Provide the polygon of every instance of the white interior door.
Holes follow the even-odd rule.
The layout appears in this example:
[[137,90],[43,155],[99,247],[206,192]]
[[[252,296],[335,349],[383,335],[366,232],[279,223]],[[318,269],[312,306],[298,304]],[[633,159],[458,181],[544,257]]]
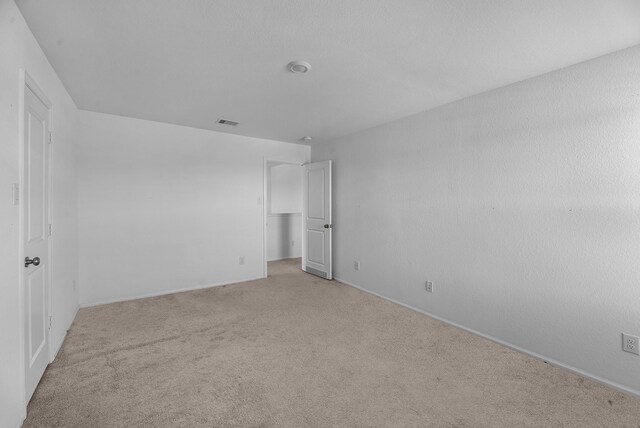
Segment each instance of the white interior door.
[[23,287],[24,299],[24,342],[26,394],[27,401],[30,399],[49,362],[49,292],[48,288],[49,274],[48,185],[49,135],[49,109],[39,97],[27,86],[25,90],[24,115],[24,127],[23,212],[23,244],[25,260],[21,261],[24,265]]
[[331,200],[331,160],[304,165],[303,182],[303,208],[302,219],[303,223],[302,252],[302,267],[304,271],[328,279],[332,279],[332,223]]

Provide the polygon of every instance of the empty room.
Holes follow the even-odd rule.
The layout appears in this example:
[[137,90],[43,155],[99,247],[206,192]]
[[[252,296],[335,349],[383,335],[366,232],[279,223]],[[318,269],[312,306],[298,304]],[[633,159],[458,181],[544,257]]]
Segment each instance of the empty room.
[[0,0],[0,428],[48,427],[640,427],[640,0],[56,0]]

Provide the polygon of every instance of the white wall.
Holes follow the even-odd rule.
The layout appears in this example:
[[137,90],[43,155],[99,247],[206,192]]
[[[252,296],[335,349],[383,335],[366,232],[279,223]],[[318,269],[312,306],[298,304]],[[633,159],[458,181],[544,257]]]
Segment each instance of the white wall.
[[19,206],[12,206],[12,183],[19,183],[19,120],[21,113],[19,103],[19,69],[25,69],[44,91],[53,104],[52,115],[52,129],[54,136],[51,164],[52,191],[51,198],[51,217],[54,228],[52,239],[52,313],[54,317],[51,341],[54,351],[60,347],[67,329],[74,318],[78,303],[77,294],[72,287],[77,275],[76,182],[75,135],[76,107],[38,45],[13,1],[1,0],[0,5],[0,117],[0,349],[0,427],[17,427],[25,415],[19,327],[20,307],[20,294],[19,274],[23,268],[18,255],[19,241],[18,227],[19,221]]
[[[621,351],[621,331],[640,335],[640,46],[473,97],[312,148],[312,161],[334,159],[334,276],[358,286],[590,374],[639,394],[640,390],[640,357]],[[433,295],[423,291],[427,279],[436,283]],[[353,270],[353,260],[361,261],[361,271]]]
[[269,213],[302,213],[302,167],[298,165],[283,164],[273,165],[269,168],[270,186],[269,190],[270,198]]
[[[263,276],[263,179],[264,158],[276,158],[301,163],[308,161],[310,149],[306,146],[225,134],[204,130],[84,111],[80,111],[79,194],[79,230],[81,305],[88,305],[149,295],[168,293],[178,290],[254,279]],[[244,257],[244,265],[239,264],[239,257]]]
[[267,228],[268,232],[267,237],[267,260],[271,261],[292,258],[300,258],[302,254],[301,240],[302,236],[302,230],[301,213],[290,213],[288,214],[270,214],[267,218]]

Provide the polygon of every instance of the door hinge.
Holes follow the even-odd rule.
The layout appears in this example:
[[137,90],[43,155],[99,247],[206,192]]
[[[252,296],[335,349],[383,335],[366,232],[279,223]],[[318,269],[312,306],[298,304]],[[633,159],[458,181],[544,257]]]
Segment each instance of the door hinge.
[[50,237],[52,234],[52,225],[53,224],[49,223],[48,228],[48,233]]
[[49,316],[49,330],[53,329],[52,328],[52,316]]
[[49,144],[52,144],[52,132],[49,132]]
[[19,205],[20,201],[20,188],[18,183],[14,183],[12,187],[13,189],[13,205],[15,206]]

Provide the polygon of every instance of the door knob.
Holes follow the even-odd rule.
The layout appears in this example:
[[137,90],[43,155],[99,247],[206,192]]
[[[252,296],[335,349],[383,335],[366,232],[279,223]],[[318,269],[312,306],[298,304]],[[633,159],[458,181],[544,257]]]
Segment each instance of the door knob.
[[26,257],[25,260],[25,267],[27,267],[31,264],[35,265],[33,266],[38,266],[40,263],[40,259],[39,257],[35,257],[32,259],[31,259],[28,257]]
[[333,226],[329,224],[325,224],[324,227],[324,228],[328,228],[327,229],[332,227]]

